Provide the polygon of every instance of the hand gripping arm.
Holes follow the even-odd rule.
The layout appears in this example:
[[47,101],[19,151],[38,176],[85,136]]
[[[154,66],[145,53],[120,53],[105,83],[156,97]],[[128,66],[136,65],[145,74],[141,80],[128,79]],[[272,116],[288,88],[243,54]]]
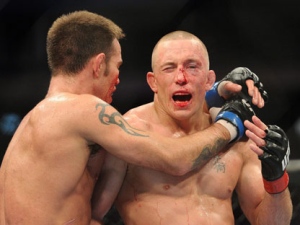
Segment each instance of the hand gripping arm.
[[[237,133],[236,137],[232,137],[231,143],[238,140],[243,136],[245,131],[244,122],[245,120],[249,120],[251,121],[252,116],[256,114],[247,101],[246,100],[239,97],[236,97],[231,100],[226,102],[225,104],[219,112],[215,119],[215,122],[219,122],[222,120],[224,120],[228,122],[236,128]],[[231,128],[227,126],[225,126],[229,131]]]

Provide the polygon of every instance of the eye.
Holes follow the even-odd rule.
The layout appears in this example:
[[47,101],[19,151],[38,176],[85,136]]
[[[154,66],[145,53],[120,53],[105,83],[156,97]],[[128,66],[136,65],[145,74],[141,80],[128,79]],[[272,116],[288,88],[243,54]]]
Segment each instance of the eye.
[[186,67],[190,69],[194,69],[198,68],[198,65],[196,63],[192,63],[188,64],[188,67]]
[[168,67],[164,67],[162,70],[165,72],[170,73],[168,72],[173,72],[175,68],[174,66],[166,66]]
[[192,62],[194,63],[191,63],[187,64],[187,65],[186,69],[189,74],[193,75],[197,75],[199,73],[200,69],[200,68],[199,64]]

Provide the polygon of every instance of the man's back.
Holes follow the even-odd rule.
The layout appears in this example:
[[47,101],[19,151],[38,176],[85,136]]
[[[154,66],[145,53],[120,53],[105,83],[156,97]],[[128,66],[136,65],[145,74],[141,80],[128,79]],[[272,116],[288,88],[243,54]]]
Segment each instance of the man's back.
[[[203,167],[188,173],[183,176],[175,176],[133,165],[129,165],[126,177],[116,202],[117,207],[126,225],[141,224],[161,225],[168,224],[178,225],[187,224],[191,225],[202,224],[234,224],[234,217],[232,211],[231,198],[234,190],[238,182],[241,170],[243,166],[243,154],[245,154],[245,146],[247,142],[238,142],[228,150],[221,153],[211,160]],[[158,119],[150,104],[148,104],[128,113],[127,116],[133,119],[136,127],[143,129],[147,128],[151,130],[155,130],[161,134],[167,136],[178,137],[188,134],[183,131],[175,130]],[[205,129],[209,124],[209,119],[207,114],[203,114],[199,118],[199,122],[196,126],[192,128],[192,133],[197,131],[197,129]],[[247,149],[251,157],[255,156],[251,151]],[[140,121],[136,118],[142,118]]]
[[15,135],[8,148],[1,167],[0,176],[0,198],[1,224],[80,224],[88,224],[90,212],[90,199],[95,182],[102,163],[104,151],[97,151],[90,160],[90,149],[87,142],[76,131],[72,126],[72,111],[65,110],[72,108],[72,98],[68,95],[61,95],[44,100],[35,107],[24,119],[17,130]]

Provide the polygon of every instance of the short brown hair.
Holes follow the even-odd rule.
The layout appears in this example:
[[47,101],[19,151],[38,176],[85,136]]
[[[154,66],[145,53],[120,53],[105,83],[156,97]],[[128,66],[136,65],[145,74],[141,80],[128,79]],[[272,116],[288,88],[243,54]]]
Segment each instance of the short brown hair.
[[90,58],[102,52],[106,54],[106,60],[109,60],[112,43],[115,38],[119,40],[125,36],[125,35],[120,27],[110,20],[100,15],[86,11],[76,11],[71,13],[63,15],[56,20],[48,31],[47,40],[47,46],[48,64],[53,76],[54,76],[60,72],[68,74],[76,74],[82,70]]

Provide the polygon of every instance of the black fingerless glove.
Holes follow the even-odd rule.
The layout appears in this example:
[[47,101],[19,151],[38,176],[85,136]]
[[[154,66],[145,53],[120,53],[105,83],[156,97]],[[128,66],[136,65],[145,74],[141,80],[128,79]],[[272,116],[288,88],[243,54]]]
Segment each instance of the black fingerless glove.
[[290,150],[289,141],[287,136],[285,132],[279,127],[275,125],[269,125],[267,130],[267,134],[265,138],[266,145],[260,148],[265,152],[258,157],[261,161],[262,167],[262,173],[264,180],[264,184],[266,191],[272,194],[279,193],[283,191],[287,188],[289,182],[289,178],[286,170],[289,160]]
[[221,82],[226,81],[230,81],[234,83],[238,84],[242,86],[242,88],[241,92],[237,94],[240,98],[244,98],[245,99],[249,102],[253,102],[251,101],[252,97],[248,94],[248,88],[246,84],[247,79],[252,79],[254,83],[254,84],[258,89],[265,102],[269,101],[268,100],[268,95],[266,91],[264,90],[263,85],[260,81],[258,76],[247,68],[245,67],[237,67],[229,73],[220,81],[215,83],[212,88],[208,91],[206,92],[206,96],[205,96],[207,104],[209,108],[214,107],[220,107],[224,104],[225,100],[222,96],[219,95],[218,91],[218,87]]
[[255,114],[255,113],[248,102],[247,103],[245,99],[242,99],[238,96],[234,98],[228,101],[227,101],[218,114],[215,120],[216,121],[220,120],[221,119],[225,120],[234,125],[237,129],[237,137],[232,140],[232,142],[239,140],[244,134],[245,131],[244,122],[246,120],[252,121],[252,116],[256,115]]
[[268,100],[268,95],[266,91],[264,90],[263,85],[260,81],[258,76],[249,69],[245,67],[237,67],[224,77],[220,82],[225,81],[230,81],[234,83],[238,84],[242,86],[242,90],[238,95],[242,98],[246,99],[247,101],[251,103],[252,96],[251,98],[248,93],[248,89],[246,83],[247,80],[250,79],[254,81],[254,84],[258,89],[265,102],[269,101]]

